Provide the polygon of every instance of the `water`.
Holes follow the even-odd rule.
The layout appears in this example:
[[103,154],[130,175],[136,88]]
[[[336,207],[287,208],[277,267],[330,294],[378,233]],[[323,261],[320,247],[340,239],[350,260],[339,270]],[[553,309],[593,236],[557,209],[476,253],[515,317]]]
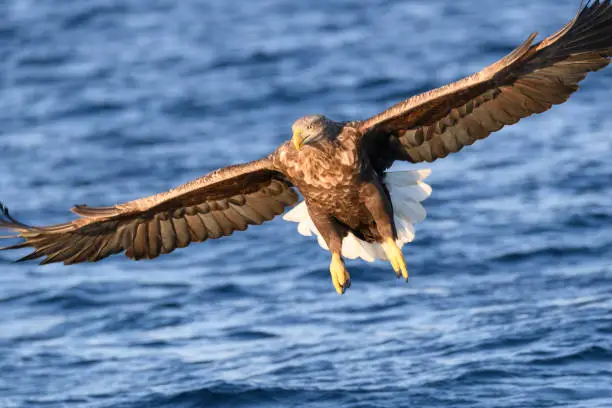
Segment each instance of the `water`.
[[[68,267],[10,263],[20,254],[0,253],[0,407],[7,407],[515,407],[612,407],[612,212],[611,111],[612,68],[591,76],[568,104],[507,129],[454,156],[431,165],[434,195],[426,202],[430,217],[418,227],[416,242],[404,249],[412,277],[408,285],[396,280],[388,264],[348,263],[354,285],[343,298],[335,294],[328,273],[329,256],[312,241],[295,233],[295,225],[278,220],[227,239],[196,245],[151,262],[134,263],[119,255],[99,264]],[[479,1],[465,2],[389,0],[294,1],[160,0],[94,0],[81,2],[6,0],[0,4],[0,196],[21,220],[41,224],[65,221],[71,204],[107,205],[159,192],[224,165],[262,157],[290,136],[290,123],[303,114],[320,112],[338,120],[364,118],[413,93],[432,88],[472,72],[502,56],[534,30],[549,34],[566,22],[578,8],[578,1]]]

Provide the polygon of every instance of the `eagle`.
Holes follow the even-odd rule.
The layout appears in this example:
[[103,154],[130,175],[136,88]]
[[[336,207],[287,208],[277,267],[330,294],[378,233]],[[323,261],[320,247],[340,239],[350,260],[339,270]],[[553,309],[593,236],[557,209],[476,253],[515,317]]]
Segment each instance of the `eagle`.
[[413,96],[366,120],[338,122],[323,115],[309,115],[298,119],[292,126],[292,137],[266,157],[247,163],[224,167],[166,192],[124,203],[105,207],[76,206],[71,210],[80,217],[70,222],[47,226],[31,226],[18,221],[0,203],[0,226],[15,232],[3,239],[20,238],[20,242],[0,249],[34,248],[21,261],[43,258],[41,264],[62,262],[66,265],[96,261],[121,252],[133,260],[151,259],[197,242],[220,238],[273,219],[299,202],[299,193],[304,199],[283,217],[298,224],[298,231],[304,235],[316,235],[320,245],[331,253],[330,272],[334,289],[342,295],[352,282],[343,260],[361,258],[370,261],[381,259],[390,263],[398,278],[408,279],[408,272],[402,250],[403,245],[414,240],[414,224],[426,218],[422,203],[432,192],[424,180],[430,173],[426,169],[390,173],[389,169],[396,160],[411,163],[431,162],[444,157],[530,115],[544,112],[568,99],[588,73],[607,67],[612,55],[612,8],[610,0],[583,1],[575,18],[556,33],[534,44],[537,33],[533,33],[519,46],[500,60],[472,75],[434,90]]

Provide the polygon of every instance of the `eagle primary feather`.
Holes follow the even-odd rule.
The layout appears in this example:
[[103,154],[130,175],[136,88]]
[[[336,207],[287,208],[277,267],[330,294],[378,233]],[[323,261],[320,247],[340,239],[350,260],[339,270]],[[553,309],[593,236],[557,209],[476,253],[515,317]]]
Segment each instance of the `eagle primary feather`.
[[229,235],[236,231],[243,231],[250,225],[258,225],[275,217],[297,201],[297,194],[279,173],[269,168],[270,160],[261,160],[247,164],[224,168],[165,193],[110,207],[98,207],[76,206],[72,210],[83,218],[68,223],[45,227],[32,227],[18,222],[10,216],[7,209],[3,207],[4,220],[0,219],[0,227],[12,228],[25,242],[4,249],[34,247],[35,251],[19,260],[23,261],[44,257],[42,264],[61,262],[67,264],[98,261],[110,255],[124,251],[130,259],[152,259],[190,244]]
[[612,52],[612,8],[610,0],[588,2],[569,23],[556,33],[535,44],[536,33],[502,59],[479,72],[451,84],[410,98],[364,121],[335,122],[322,115],[305,116],[294,123],[292,141],[283,144],[266,158],[245,164],[226,167],[169,191],[126,203],[107,207],[75,206],[72,211],[81,217],[68,223],[42,227],[29,226],[14,219],[5,207],[0,205],[0,226],[14,231],[16,236],[2,238],[22,238],[21,242],[1,249],[34,248],[21,261],[43,258],[42,263],[62,262],[66,264],[100,260],[112,254],[123,252],[131,259],[151,259],[196,242],[219,238],[272,219],[298,201],[297,189],[305,200],[285,216],[297,223],[299,232],[305,235],[316,235],[321,245],[332,253],[330,272],[334,288],[341,294],[350,286],[350,277],[341,258],[388,259],[398,277],[409,278],[401,246],[415,238],[413,224],[424,220],[425,211],[420,202],[429,196],[431,189],[421,181],[430,173],[423,171],[392,173],[385,172],[395,161],[430,162],[448,155],[530,115],[543,112],[567,100],[587,74],[608,66]]
[[359,124],[359,129],[370,137],[390,147],[380,152],[383,167],[388,167],[393,160],[402,159],[413,162],[432,161],[458,151],[464,147],[528,116],[546,111],[554,105],[565,102],[589,72],[600,70],[609,64],[612,53],[612,8],[607,0],[602,2],[589,2],[566,27],[535,45],[531,45],[537,34],[532,34],[525,42],[504,58],[479,72],[456,82],[422,94],[414,96]]

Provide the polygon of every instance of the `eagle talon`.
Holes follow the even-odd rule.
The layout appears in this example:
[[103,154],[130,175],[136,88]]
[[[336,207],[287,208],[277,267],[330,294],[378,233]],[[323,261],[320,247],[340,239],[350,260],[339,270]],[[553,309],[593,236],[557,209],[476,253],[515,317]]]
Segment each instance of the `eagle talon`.
[[330,266],[330,272],[333,284],[338,294],[344,294],[346,290],[351,286],[350,276],[345,267],[340,255],[333,253],[332,256],[332,260]]
[[396,274],[397,278],[403,277],[408,282],[408,271],[405,262],[403,254],[401,250],[393,239],[387,239],[383,245],[383,248],[386,254],[388,259],[392,266]]

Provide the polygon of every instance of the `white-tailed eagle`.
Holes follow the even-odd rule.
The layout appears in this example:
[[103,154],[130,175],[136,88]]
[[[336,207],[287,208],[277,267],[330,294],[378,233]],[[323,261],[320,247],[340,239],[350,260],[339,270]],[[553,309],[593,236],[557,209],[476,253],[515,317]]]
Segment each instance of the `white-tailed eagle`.
[[37,227],[24,224],[14,219],[5,207],[0,208],[0,226],[14,231],[21,242],[2,249],[34,248],[32,252],[20,260],[43,258],[42,263],[62,262],[66,264],[98,261],[113,254],[124,252],[131,259],[152,259],[193,243],[223,237],[270,220],[298,202],[297,189],[305,199],[284,217],[299,223],[298,230],[305,235],[317,235],[320,244],[331,252],[330,276],[336,291],[342,294],[351,283],[342,258],[384,259],[389,260],[398,277],[409,278],[401,247],[414,239],[413,224],[426,217],[421,203],[432,191],[423,181],[428,171],[386,172],[395,161],[430,162],[448,155],[530,115],[543,112],[566,101],[589,72],[600,70],[609,64],[612,53],[612,7],[609,0],[589,1],[566,27],[535,45],[536,33],[502,59],[475,74],[448,85],[410,98],[367,120],[347,122],[336,122],[321,115],[304,116],[294,123],[292,139],[261,160],[223,168],[167,192],[125,203],[106,207],[77,206],[71,210],[81,217],[65,224]]

